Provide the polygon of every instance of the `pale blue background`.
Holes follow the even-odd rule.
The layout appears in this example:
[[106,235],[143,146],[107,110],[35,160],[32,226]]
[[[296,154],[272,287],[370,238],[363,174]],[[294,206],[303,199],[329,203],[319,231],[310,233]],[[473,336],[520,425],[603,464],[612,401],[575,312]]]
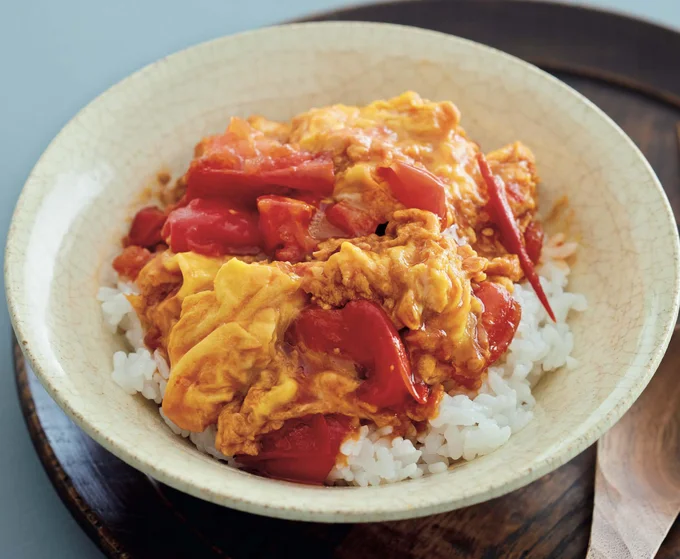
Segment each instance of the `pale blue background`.
[[[22,1],[0,0],[0,231],[3,247],[12,210],[23,183],[31,168],[53,136],[84,104],[128,74],[164,55],[208,39],[348,4],[342,0],[64,0]],[[79,528],[61,503],[46,477],[32,447],[18,407],[13,377],[10,373],[10,326],[3,297],[0,312],[0,359],[3,373],[0,382],[0,558],[100,558],[101,554]],[[582,3],[626,11],[680,29],[680,0],[593,0]]]

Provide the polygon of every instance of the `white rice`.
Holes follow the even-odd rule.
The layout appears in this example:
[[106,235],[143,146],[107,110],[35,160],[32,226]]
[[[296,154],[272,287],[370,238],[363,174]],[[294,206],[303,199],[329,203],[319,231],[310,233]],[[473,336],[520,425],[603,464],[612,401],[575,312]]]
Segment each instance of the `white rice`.
[[[522,306],[522,316],[517,332],[503,360],[489,369],[486,380],[476,395],[452,392],[443,396],[437,417],[432,419],[428,430],[411,440],[393,436],[391,427],[377,429],[375,425],[364,425],[355,436],[342,444],[338,464],[329,474],[328,481],[362,486],[376,485],[445,472],[457,460],[470,460],[494,451],[507,442],[511,435],[521,430],[531,421],[535,404],[532,388],[544,373],[563,367],[573,368],[577,361],[572,357],[573,337],[566,319],[570,311],[585,311],[587,304],[584,295],[566,292],[569,268],[563,260],[549,260],[539,270],[543,287],[549,299],[557,320],[553,324],[530,285],[516,285],[513,296]],[[139,393],[158,404],[162,401],[170,371],[167,363],[157,351],[152,355],[144,346],[141,325],[125,294],[134,292],[134,286],[119,283],[117,288],[102,287],[98,294],[106,323],[110,329],[123,331],[132,350],[130,353],[116,352],[113,359],[113,380],[129,394]],[[174,433],[190,440],[201,451],[235,466],[233,459],[222,455],[215,447],[216,427],[211,425],[201,434],[183,430],[169,420],[159,408],[162,417]],[[575,243],[565,243],[563,237],[554,237],[545,245],[544,258],[564,259],[576,250]]]
[[[157,404],[161,404],[170,374],[170,366],[157,349],[152,355],[144,345],[142,326],[136,313],[125,295],[136,292],[135,285],[119,282],[116,288],[100,287],[96,298],[101,302],[105,322],[112,331],[122,330],[132,352],[118,351],[114,352],[112,378],[123,390],[132,395],[138,393]],[[181,429],[166,416],[160,406],[159,413],[165,422],[175,434],[189,439],[200,451],[233,465],[233,459],[222,454],[215,448],[216,427],[211,426],[201,433],[192,432]]]

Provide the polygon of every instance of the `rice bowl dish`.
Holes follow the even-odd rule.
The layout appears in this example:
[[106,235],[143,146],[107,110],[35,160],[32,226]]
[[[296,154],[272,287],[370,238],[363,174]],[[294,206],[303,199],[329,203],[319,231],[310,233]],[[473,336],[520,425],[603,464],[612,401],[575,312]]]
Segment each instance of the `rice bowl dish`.
[[[585,311],[586,297],[566,291],[571,259],[578,247],[558,232],[544,244],[540,222],[536,219],[538,176],[531,151],[519,142],[482,157],[459,124],[460,114],[451,102],[429,102],[410,92],[362,107],[334,106],[311,110],[283,124],[257,116],[231,122],[225,134],[202,139],[188,171],[173,184],[164,176],[155,194],[157,205],[144,206],[134,217],[121,254],[114,261],[117,285],[101,287],[98,295],[108,328],[124,333],[131,351],[114,354],[112,378],[127,392],[153,400],[170,429],[216,459],[272,477],[310,483],[377,485],[444,472],[457,462],[494,452],[532,419],[532,386],[547,372],[573,367],[573,339],[567,320],[570,311]],[[180,353],[172,347],[200,322],[186,320],[200,295],[217,289],[218,282],[250,283],[263,268],[295,284],[284,287],[285,299],[300,299],[289,315],[270,318],[282,332],[268,340],[276,355],[248,368],[249,381],[233,381],[234,373],[213,348],[201,350],[230,320],[223,317]],[[378,392],[395,392],[390,398],[366,392],[381,367],[372,351],[389,360],[391,349],[355,350],[362,341],[341,329],[358,329],[362,320],[372,324],[365,334],[381,345],[381,321],[397,331],[395,365],[407,369],[395,382],[383,373]],[[286,304],[270,285],[280,279],[270,277],[246,298],[261,298],[263,311]],[[317,421],[332,421],[331,460],[316,465],[319,441]],[[211,388],[186,396],[201,381],[194,371],[207,358],[211,368],[224,368],[223,380],[204,380]],[[340,312],[351,307],[358,320],[319,340],[318,330],[333,329]],[[512,218],[505,222],[492,207],[491,190],[495,179]],[[291,360],[291,370],[280,370],[258,387],[276,360]],[[446,341],[417,338],[438,321],[435,333]],[[509,222],[523,238],[521,248],[513,245]],[[407,254],[413,259],[407,270],[395,263]],[[238,348],[240,333],[220,342]],[[166,398],[169,382],[171,394],[183,391],[171,406]],[[535,262],[541,284],[529,284]],[[220,224],[235,219],[231,229],[214,226],[216,214]],[[388,275],[392,289],[379,284]],[[205,308],[196,315],[204,322]]]
[[[395,25],[333,22],[282,26],[226,37],[177,53],[128,77],[85,107],[50,144],[25,184],[9,230],[5,262],[8,309],[19,345],[43,386],[70,418],[105,449],[158,482],[204,500],[250,513],[314,522],[360,522],[397,520],[450,511],[508,493],[555,469],[595,442],[635,401],[658,366],[670,339],[678,309],[678,238],[672,212],[657,178],[635,145],[600,109],[553,77],[513,57],[466,40],[434,32]],[[386,481],[371,486],[368,470],[364,482],[337,480],[283,482],[236,457],[233,468],[196,447],[222,451],[218,426],[189,425],[172,413],[163,413],[180,428],[200,435],[184,438],[172,432],[153,400],[129,393],[143,390],[154,399],[165,371],[159,359],[151,372],[145,359],[126,390],[112,379],[114,353],[136,354],[133,318],[124,319],[115,335],[96,292],[105,286],[112,301],[120,290],[144,291],[143,281],[120,281],[111,272],[111,261],[122,252],[121,239],[129,235],[131,220],[145,206],[165,210],[174,202],[170,192],[192,164],[193,147],[203,138],[223,135],[231,116],[263,115],[271,122],[283,124],[315,107],[365,107],[376,99],[389,100],[415,86],[424,99],[454,101],[462,115],[460,122],[493,170],[492,175],[505,180],[491,154],[520,140],[531,150],[541,179],[536,198],[541,211],[533,214],[547,231],[539,261],[533,265],[557,322],[543,318],[540,329],[550,345],[555,329],[563,333],[562,304],[550,287],[553,266],[560,272],[572,307],[566,323],[574,340],[561,347],[572,359],[536,380],[537,370],[527,376],[534,400],[530,420],[499,447],[470,461],[446,457],[447,471],[430,474],[420,436],[432,417],[417,425],[415,434],[403,431],[404,426],[363,420],[339,446],[366,438],[403,439],[421,452],[416,461],[421,476],[390,484],[390,465],[376,473]],[[436,214],[432,227],[413,229],[413,244],[427,236],[438,253],[468,250],[456,243],[472,239],[461,227],[453,228]],[[349,237],[339,242],[381,255],[395,236],[383,227],[359,243]],[[509,348],[486,371],[504,369],[514,353],[530,311],[524,308]],[[525,291],[533,297],[535,288],[520,277],[503,286],[516,304]],[[489,375],[471,375],[468,389],[445,393],[476,399]],[[510,423],[511,400],[503,398],[494,410],[501,429]],[[450,170],[413,160],[414,166],[450,183]],[[553,210],[566,193],[572,221],[553,220]],[[414,383],[428,374],[415,353],[410,361]],[[327,261],[306,254],[293,268],[316,267]],[[355,382],[367,381],[376,370],[358,363]],[[266,252],[242,256],[266,263],[275,261]],[[339,453],[327,472],[350,465]],[[315,421],[316,433],[329,433],[330,422]],[[413,347],[400,326],[394,326],[404,347]],[[481,171],[476,156],[468,168],[479,180]],[[403,446],[399,468],[405,468],[410,447]],[[131,309],[118,297],[120,320]],[[424,212],[406,204],[388,211]],[[330,439],[320,439],[328,464]],[[169,377],[162,405],[173,394]],[[171,357],[167,362],[175,374],[181,370]],[[444,230],[457,246],[439,238]],[[159,347],[145,344],[151,357]],[[456,267],[453,277],[466,283]],[[342,303],[322,310],[340,310]]]

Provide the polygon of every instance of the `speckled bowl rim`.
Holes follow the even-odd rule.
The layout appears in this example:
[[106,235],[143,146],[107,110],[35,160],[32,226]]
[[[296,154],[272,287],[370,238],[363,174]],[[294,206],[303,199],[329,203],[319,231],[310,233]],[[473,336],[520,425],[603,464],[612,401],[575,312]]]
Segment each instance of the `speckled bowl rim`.
[[[552,83],[587,106],[620,135],[630,150],[647,169],[664,208],[666,224],[675,223],[673,212],[663,189],[652,168],[635,144],[604,112],[582,95],[544,71],[511,55],[479,43],[445,33],[395,24],[356,22],[313,22],[285,24],[249,31],[204,42],[159,59],[126,77],[99,95],[72,118],[53,139],[30,173],[16,205],[8,234],[5,255],[6,294],[10,318],[18,341],[28,361],[48,393],[79,427],[105,448],[130,465],[163,483],[199,498],[246,512],[281,518],[323,522],[369,522],[413,518],[447,511],[471,505],[503,495],[524,486],[564,464],[593,443],[620,418],[640,395],[659,366],[670,341],[680,305],[680,243],[676,232],[673,245],[673,259],[677,264],[672,288],[673,306],[664,313],[665,322],[661,330],[661,341],[650,355],[650,359],[625,395],[583,432],[561,447],[561,451],[543,457],[537,465],[517,470],[512,478],[503,483],[491,481],[480,490],[467,493],[453,501],[443,491],[421,496],[417,507],[401,501],[382,508],[369,505],[366,510],[362,510],[363,502],[355,502],[354,507],[337,510],[311,506],[300,510],[292,497],[290,505],[273,508],[263,501],[250,499],[248,495],[226,494],[200,484],[187,476],[164,467],[162,462],[150,463],[139,458],[134,447],[129,447],[111,439],[74,410],[66,393],[45,375],[45,365],[34,357],[31,347],[31,335],[17,310],[17,304],[23,297],[19,283],[12,281],[13,274],[18,274],[23,255],[16,239],[18,225],[33,217],[24,211],[25,202],[40,193],[34,181],[36,171],[50,152],[58,150],[62,135],[85,115],[104,106],[108,98],[132,81],[142,81],[162,64],[187,56],[189,50],[194,55],[218,47],[223,48],[245,36],[266,35],[279,28],[303,28],[314,26],[390,27],[429,37],[436,35],[443,41],[455,41],[469,49],[493,53],[511,63],[523,65],[526,70]],[[348,500],[357,500],[348,492]],[[289,484],[293,493],[296,484]],[[379,486],[372,491],[380,492]],[[263,483],[273,483],[263,479]]]

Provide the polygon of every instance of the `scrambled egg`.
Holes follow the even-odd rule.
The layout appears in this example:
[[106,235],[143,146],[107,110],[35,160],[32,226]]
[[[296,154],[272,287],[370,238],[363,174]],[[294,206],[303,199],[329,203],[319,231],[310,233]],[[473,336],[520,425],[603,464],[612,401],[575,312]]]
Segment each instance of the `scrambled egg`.
[[167,349],[172,370],[163,404],[164,413],[183,428],[199,432],[216,422],[222,406],[246,394],[263,369],[268,369],[276,379],[275,387],[260,403],[263,415],[278,403],[292,400],[296,392],[294,384],[286,383],[285,374],[278,374],[277,347],[296,313],[304,304],[304,295],[299,289],[299,278],[281,269],[275,264],[249,264],[233,259],[221,267],[214,279],[214,289],[189,295],[182,301],[182,312],[169,337]]
[[[422,379],[430,385],[451,378],[451,366],[467,371],[478,372],[485,363],[475,335],[475,329],[483,309],[479,301],[471,295],[471,281],[482,282],[485,278],[486,260],[465,249],[460,249],[452,239],[441,235],[437,217],[429,212],[411,209],[398,211],[393,214],[384,236],[373,235],[349,240],[338,239],[323,243],[313,262],[298,265],[297,269],[303,274],[302,288],[312,296],[312,301],[323,307],[340,307],[355,299],[373,300],[382,305],[398,329],[406,328],[410,331],[405,337],[406,346],[411,352],[412,360]],[[447,366],[436,367],[437,361],[445,362]]]
[[[142,270],[137,280],[140,294],[129,297],[144,325],[147,345],[167,355],[172,370],[162,407],[166,416],[183,429],[202,431],[211,424],[218,424],[217,448],[225,454],[258,454],[258,436],[281,427],[284,420],[313,413],[340,413],[374,421],[379,425],[399,425],[410,419],[422,421],[431,410],[407,409],[405,418],[359,401],[353,394],[362,380],[354,365],[338,356],[311,355],[304,358],[285,340],[285,333],[303,307],[313,302],[325,308],[338,307],[358,298],[379,302],[398,329],[408,329],[402,336],[417,375],[430,385],[454,382],[471,388],[480,383],[485,354],[475,333],[483,309],[471,286],[489,278],[509,286],[523,276],[516,257],[505,252],[485,210],[486,194],[474,159],[479,147],[468,139],[459,124],[460,114],[451,102],[425,102],[412,92],[395,98],[358,107],[340,105],[311,110],[286,123],[275,123],[258,116],[247,119],[251,127],[268,137],[314,152],[332,153],[336,179],[333,199],[357,203],[387,227],[384,235],[323,241],[310,261],[295,265],[262,261],[257,257],[207,257],[192,253],[159,252]],[[375,168],[396,158],[422,165],[447,183],[449,214],[443,226],[454,224],[463,244],[441,234],[441,223],[433,213],[405,208],[391,194],[388,186],[376,177]],[[532,152],[518,142],[487,155],[490,165],[507,183],[510,205],[522,228],[534,214],[537,178]],[[313,375],[305,374],[311,360],[315,360]]]
[[[375,178],[374,172],[376,165],[388,165],[394,158],[422,164],[431,172],[444,179],[448,188],[448,203],[453,211],[447,224],[456,223],[459,232],[475,247],[478,236],[490,220],[485,210],[486,198],[475,159],[478,148],[477,144],[469,140],[460,124],[460,113],[453,103],[425,101],[412,91],[389,100],[379,100],[362,107],[336,105],[312,110],[293,118],[287,140],[313,152],[330,151],[334,157],[337,171],[334,198],[360,204],[382,222],[386,222],[394,211],[403,207],[391,196],[388,186]],[[509,201],[514,214],[528,222],[536,209],[535,197],[538,180],[532,152],[519,141],[491,153],[486,156],[493,171],[504,179],[511,195]],[[495,254],[506,253],[500,242],[494,242]],[[482,245],[487,246],[489,240],[481,237]]]

